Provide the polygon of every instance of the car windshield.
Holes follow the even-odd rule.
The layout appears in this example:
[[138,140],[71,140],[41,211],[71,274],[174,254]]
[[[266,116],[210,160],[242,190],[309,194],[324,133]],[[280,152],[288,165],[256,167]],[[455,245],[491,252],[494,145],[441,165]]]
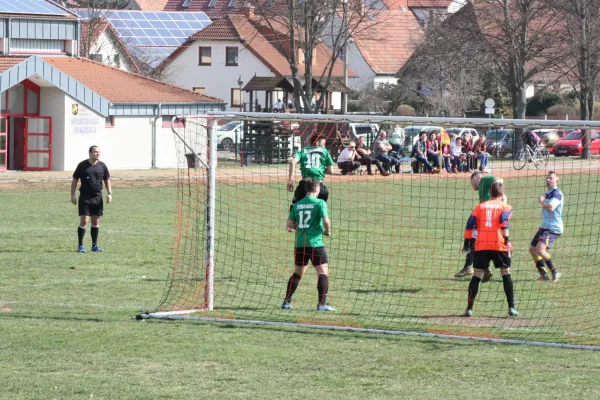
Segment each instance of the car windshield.
[[357,136],[358,135],[365,135],[373,132],[371,125],[365,125],[363,126],[359,125],[355,125],[354,128]]
[[218,130],[225,131],[229,131],[234,129],[241,123],[238,121],[232,121],[218,128]]
[[577,132],[572,132],[565,137],[564,139],[567,140],[581,140],[582,138],[582,132],[578,131],[580,132],[575,131]]
[[487,140],[498,141],[502,140],[508,132],[509,131],[490,131],[485,134]]

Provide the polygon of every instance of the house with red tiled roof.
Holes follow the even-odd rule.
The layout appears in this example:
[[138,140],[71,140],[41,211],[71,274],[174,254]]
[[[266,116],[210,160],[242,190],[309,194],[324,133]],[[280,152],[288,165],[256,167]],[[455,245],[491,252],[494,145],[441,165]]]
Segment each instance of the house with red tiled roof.
[[204,114],[211,111],[223,111],[225,105],[221,99],[192,91],[80,57],[77,15],[53,2],[45,0],[28,0],[28,3],[0,4],[0,24],[10,27],[0,39],[4,53],[0,58],[0,172],[8,170],[73,170],[80,161],[88,156],[88,148],[94,144],[103,147],[103,157],[111,169],[166,167],[176,167],[180,161],[174,150],[177,141],[172,132],[172,119],[177,116]]
[[0,170],[72,170],[86,155],[90,145],[95,144],[104,148],[103,159],[112,169],[159,168],[177,167],[178,160],[174,150],[175,140],[171,130],[171,121],[174,116],[202,114],[211,111],[221,111],[225,109],[222,100],[128,72],[86,59],[70,57],[0,56],[0,94],[4,108],[0,114],[0,143],[7,143],[6,147],[0,150]]
[[[252,111],[259,109],[270,109],[277,99],[285,100],[293,87],[291,80],[292,74],[288,60],[288,49],[282,49],[277,40],[271,40],[276,35],[257,18],[238,14],[227,16],[214,22],[192,36],[162,64],[160,68],[170,68],[179,72],[172,75],[172,81],[179,86],[196,91],[210,93],[227,101],[229,110],[239,110],[245,108]],[[340,80],[343,76],[343,64],[338,60],[334,65],[332,75],[336,85],[332,85],[328,108],[339,109],[341,101],[341,92],[347,89]],[[323,43],[319,43],[313,51],[313,75],[318,81],[326,69],[331,56],[331,50]],[[302,77],[305,67],[304,63],[299,63],[298,75]],[[289,43],[289,38],[278,32],[283,44]],[[270,78],[271,86],[265,84],[266,80],[261,78]],[[350,69],[349,76],[356,77],[355,73]],[[298,56],[303,59],[300,50]],[[257,80],[261,81],[260,85],[256,84]]]
[[397,9],[393,10],[385,10],[374,12],[362,22],[348,45],[348,66],[357,73],[358,78],[349,80],[349,86],[359,89],[376,86],[385,83],[393,84],[397,83],[396,73],[409,58],[416,45],[421,39],[423,35],[423,30],[418,20],[412,12],[406,9]]
[[83,57],[88,58],[113,67],[132,72],[139,73],[140,69],[135,59],[131,54],[126,46],[117,34],[109,22],[101,18],[85,20],[80,21],[80,41],[79,39],[80,55]]

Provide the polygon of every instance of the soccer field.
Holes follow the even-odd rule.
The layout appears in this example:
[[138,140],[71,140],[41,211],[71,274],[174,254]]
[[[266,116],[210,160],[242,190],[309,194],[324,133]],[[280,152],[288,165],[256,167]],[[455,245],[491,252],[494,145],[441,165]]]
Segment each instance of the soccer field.
[[[63,186],[35,184],[16,190],[3,190],[0,195],[2,222],[0,229],[0,333],[1,398],[258,398],[305,398],[316,395],[337,398],[406,398],[457,397],[476,389],[482,398],[562,398],[570,396],[598,397],[599,352],[298,329],[187,322],[134,321],[135,314],[156,307],[164,291],[171,265],[175,194],[175,186],[133,185],[115,180],[115,202],[107,207],[99,238],[106,253],[75,254],[77,215],[68,198],[68,181]],[[476,200],[466,181],[406,180],[378,182],[374,185],[382,196],[373,195],[373,183],[335,179],[328,185],[333,193],[329,204],[335,233],[328,244],[331,258],[331,301],[341,312],[325,319],[364,326],[410,327],[424,332],[432,324],[423,315],[455,316],[464,308],[467,280],[457,282],[451,277],[462,264],[459,248],[465,219]],[[281,178],[269,183],[233,182],[220,189],[218,218],[226,228],[217,231],[217,281],[215,314],[292,321],[316,319],[314,273],[308,274],[296,295],[293,314],[285,316],[279,308],[291,266],[292,237],[283,230],[290,195],[281,190]],[[541,319],[552,313],[552,305],[567,303],[580,324],[599,320],[595,273],[598,218],[591,207],[599,183],[578,175],[569,183],[565,177],[560,186],[567,197],[566,222],[574,230],[559,240],[554,256],[563,266],[565,279],[556,286],[538,283],[525,249],[539,222],[539,211],[515,219],[510,238],[514,238],[518,307],[524,319]],[[522,207],[545,188],[537,176],[507,185],[514,208]],[[489,287],[475,310],[490,317],[504,316],[505,305],[501,290]],[[504,336],[523,337],[520,331],[499,326],[485,327]],[[257,215],[240,214],[240,201],[256,205]],[[557,329],[570,323],[567,317],[557,316],[551,320]],[[405,234],[406,227],[423,218],[423,227]],[[483,370],[496,373],[494,379],[477,379]],[[354,227],[357,215],[367,224]],[[544,335],[559,335],[536,326]],[[238,196],[241,186],[249,195]],[[442,188],[448,196],[436,196]]]

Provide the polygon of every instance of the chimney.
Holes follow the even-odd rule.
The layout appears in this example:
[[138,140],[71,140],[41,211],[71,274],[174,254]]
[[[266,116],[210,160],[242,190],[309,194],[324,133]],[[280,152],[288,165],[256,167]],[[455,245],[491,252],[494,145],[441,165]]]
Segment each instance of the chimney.
[[253,19],[255,16],[254,6],[248,3],[247,3],[245,7],[243,9],[243,15],[249,19]]

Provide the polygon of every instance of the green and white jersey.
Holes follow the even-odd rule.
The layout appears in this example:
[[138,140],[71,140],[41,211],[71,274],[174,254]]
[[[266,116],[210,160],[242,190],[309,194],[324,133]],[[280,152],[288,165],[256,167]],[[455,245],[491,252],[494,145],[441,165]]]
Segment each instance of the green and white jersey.
[[309,247],[319,247],[323,246],[323,225],[322,218],[328,217],[328,212],[326,203],[322,200],[312,196],[306,196],[301,200],[294,204],[290,212],[289,219],[297,223],[296,238],[296,248]]
[[491,186],[493,182],[497,179],[495,176],[483,176],[480,181],[478,190],[480,203],[481,202],[487,201],[491,199]]
[[313,178],[323,182],[325,172],[328,166],[335,164],[327,149],[320,147],[305,147],[305,148],[295,153],[294,157],[298,160],[300,164],[301,174],[303,179],[308,178]]

